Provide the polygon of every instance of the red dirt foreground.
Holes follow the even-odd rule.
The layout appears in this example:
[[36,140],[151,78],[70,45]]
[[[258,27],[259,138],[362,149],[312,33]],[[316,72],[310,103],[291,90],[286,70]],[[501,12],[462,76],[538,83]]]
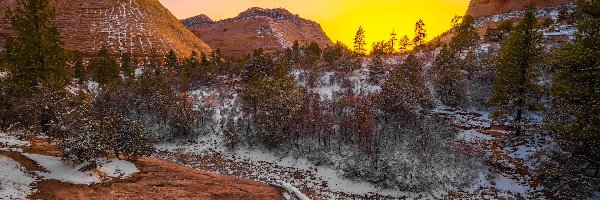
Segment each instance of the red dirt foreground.
[[[37,192],[30,195],[30,199],[236,199],[258,199],[263,200],[284,199],[282,194],[283,190],[264,183],[201,171],[149,156],[138,160],[135,164],[140,171],[128,179],[108,181],[104,183],[92,185],[76,185],[53,180],[40,180],[36,185]],[[10,158],[20,163],[29,171],[45,171],[41,167],[18,152],[0,151],[0,155]],[[32,152],[44,154],[55,154],[53,145],[34,139],[31,146],[23,148],[25,152]]]

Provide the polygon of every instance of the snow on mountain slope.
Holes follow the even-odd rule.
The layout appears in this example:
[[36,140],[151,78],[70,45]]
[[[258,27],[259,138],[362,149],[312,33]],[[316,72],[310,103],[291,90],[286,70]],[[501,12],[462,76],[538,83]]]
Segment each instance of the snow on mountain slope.
[[[193,51],[209,53],[211,49],[201,40],[196,37],[188,30],[157,0],[80,0],[76,1],[62,0],[50,1],[57,13],[54,23],[58,26],[65,48],[71,50],[78,50],[87,55],[95,54],[101,46],[106,46],[116,55],[122,52],[129,51],[140,57],[149,56],[153,48],[157,51],[159,55],[164,55],[172,48],[179,56],[187,56]],[[0,1],[0,45],[8,37],[16,35],[10,24],[4,17],[4,11],[15,5],[15,0]]]
[[206,42],[214,49],[220,49],[225,57],[235,57],[250,54],[256,49],[261,48],[268,52],[281,51],[288,47],[292,46],[295,40],[298,40],[300,45],[307,45],[312,42],[316,42],[322,47],[326,45],[332,45],[331,41],[321,28],[319,24],[313,21],[303,19],[282,8],[274,9],[251,8],[234,18],[213,22],[202,15],[187,19],[182,20],[194,34]]

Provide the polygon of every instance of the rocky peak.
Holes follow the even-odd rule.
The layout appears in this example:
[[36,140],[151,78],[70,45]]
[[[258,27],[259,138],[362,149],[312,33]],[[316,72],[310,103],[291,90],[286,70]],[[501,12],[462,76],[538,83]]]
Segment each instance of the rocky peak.
[[271,18],[275,20],[283,20],[300,19],[299,15],[295,14],[293,14],[287,10],[283,8],[267,9],[265,8],[253,7],[239,14],[236,18],[238,19],[242,19],[252,17],[267,17]]
[[307,45],[312,42],[316,42],[321,46],[331,45],[332,43],[319,24],[313,21],[301,18],[299,15],[291,13],[285,9],[281,8],[271,9],[258,8],[254,7],[244,11],[234,18],[226,19],[210,23],[198,23],[188,27],[193,33],[206,42],[214,49],[220,49],[224,56],[229,57],[237,57],[250,54],[256,49],[261,48],[268,52],[274,52],[281,51],[293,44],[296,39],[302,45]]
[[180,21],[186,26],[191,26],[199,24],[211,24],[215,22],[210,18],[207,16],[203,14],[201,14],[199,15],[182,20]]

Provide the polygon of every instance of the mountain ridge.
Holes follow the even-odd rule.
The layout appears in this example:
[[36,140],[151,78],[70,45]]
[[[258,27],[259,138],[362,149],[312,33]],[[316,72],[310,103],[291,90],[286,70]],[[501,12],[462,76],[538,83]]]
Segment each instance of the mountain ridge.
[[528,5],[533,4],[537,6],[535,7],[541,8],[556,7],[565,4],[574,2],[574,0],[471,0],[468,8],[466,14],[472,16],[476,18],[484,17],[515,11],[521,10]]
[[[296,39],[300,45],[307,45],[312,42],[317,42],[321,47],[332,44],[330,39],[325,33],[317,22],[305,19],[282,8],[269,9],[254,7],[242,12],[235,17],[211,22],[204,20],[203,23],[196,23],[186,27],[193,33],[215,49],[219,48],[225,57],[235,57],[244,56],[250,54],[256,49],[261,48],[268,52],[276,52],[292,46]],[[187,22],[197,20],[203,16],[198,14],[198,16],[182,20]]]

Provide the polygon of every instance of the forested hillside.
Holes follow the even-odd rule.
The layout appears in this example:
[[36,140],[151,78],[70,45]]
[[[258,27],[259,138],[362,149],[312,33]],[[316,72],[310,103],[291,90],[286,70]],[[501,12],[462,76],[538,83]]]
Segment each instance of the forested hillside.
[[[53,21],[53,9],[47,0],[19,0],[6,17],[15,31],[0,52],[0,190],[1,198],[53,198],[68,190],[83,197],[97,197],[102,190],[116,198],[137,197],[166,198],[269,199],[529,199],[600,199],[600,99],[600,0],[583,1],[554,8],[537,9],[533,4],[522,10],[493,16],[491,20],[466,15],[454,17],[447,41],[439,37],[427,41],[427,21],[415,21],[413,37],[400,37],[391,29],[389,41],[367,41],[368,30],[358,27],[352,48],[340,42],[329,45],[296,42],[278,51],[257,48],[248,56],[225,58],[218,49],[208,53],[191,51],[184,59],[174,49],[164,53],[152,49],[143,62],[128,54],[116,54],[107,46],[101,47],[89,61],[84,61],[82,54],[65,50],[62,36]],[[199,16],[188,23],[213,23]],[[213,175],[190,168],[221,174]],[[148,190],[145,195],[135,193]]]

